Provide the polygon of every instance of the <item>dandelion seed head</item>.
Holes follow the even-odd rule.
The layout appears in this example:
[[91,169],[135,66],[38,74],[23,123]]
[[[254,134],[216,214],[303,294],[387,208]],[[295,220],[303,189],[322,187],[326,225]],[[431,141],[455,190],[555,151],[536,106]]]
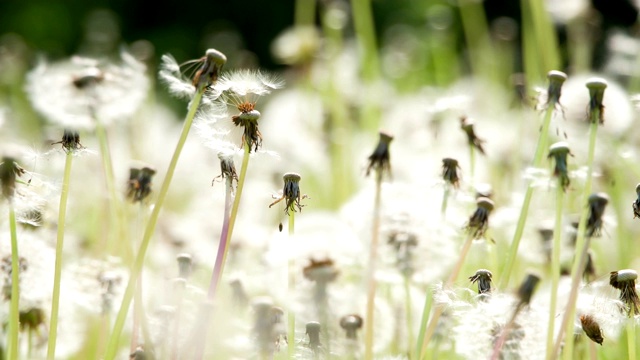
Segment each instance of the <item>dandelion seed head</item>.
[[181,73],[180,67],[173,56],[166,54],[161,57],[161,62],[159,74],[159,78],[164,82],[167,87],[170,94],[179,98],[186,99],[191,99],[195,94],[196,89],[194,87]]

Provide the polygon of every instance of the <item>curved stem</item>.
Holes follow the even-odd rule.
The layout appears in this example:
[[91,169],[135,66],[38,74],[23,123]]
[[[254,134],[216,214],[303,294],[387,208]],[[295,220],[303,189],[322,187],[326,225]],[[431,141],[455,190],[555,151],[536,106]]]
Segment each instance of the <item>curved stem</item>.
[[553,360],[553,346],[554,324],[556,315],[558,287],[560,275],[560,254],[561,246],[562,224],[562,214],[563,208],[564,190],[562,185],[562,181],[558,178],[556,193],[556,212],[552,252],[551,273],[552,284],[551,287],[551,295],[549,316],[548,321],[547,344],[546,360]]
[[20,295],[19,290],[19,259],[15,211],[13,202],[10,199],[9,210],[9,216],[11,243],[11,296],[10,303],[9,326],[9,333],[8,356],[8,360],[15,360],[19,358],[19,344],[18,340],[19,334],[19,299]]
[[[523,203],[518,220],[516,228],[505,266],[501,274],[500,288],[507,288],[516,258],[520,242],[522,238],[530,204],[534,189],[532,185],[532,180],[529,180]],[[554,110],[555,104],[549,104],[546,110],[540,136],[539,136],[533,163],[533,168],[539,168],[542,163],[543,155],[547,147],[549,129],[551,118]]]
[[376,178],[372,228],[372,238],[370,246],[369,261],[369,265],[367,273],[367,287],[368,285],[365,325],[365,354],[364,359],[373,359],[374,318],[376,284],[375,275],[379,229],[381,201],[382,169],[376,167],[375,172]]
[[107,360],[113,360],[116,355],[120,338],[135,288],[135,285],[143,266],[146,253],[152,236],[155,230],[159,215],[168,192],[169,187],[183,147],[185,143],[194,118],[204,92],[204,88],[200,88],[196,93],[190,105],[188,113],[183,126],[182,132],[171,160],[164,180],[161,187],[157,200],[145,229],[138,253],[137,253],[119,311],[107,347],[105,358]]
[[52,300],[48,343],[47,354],[47,359],[52,360],[55,358],[59,306],[60,292],[61,272],[63,252],[64,235],[66,212],[69,189],[70,178],[73,156],[72,151],[67,151],[60,199],[59,208],[56,247],[56,251]]

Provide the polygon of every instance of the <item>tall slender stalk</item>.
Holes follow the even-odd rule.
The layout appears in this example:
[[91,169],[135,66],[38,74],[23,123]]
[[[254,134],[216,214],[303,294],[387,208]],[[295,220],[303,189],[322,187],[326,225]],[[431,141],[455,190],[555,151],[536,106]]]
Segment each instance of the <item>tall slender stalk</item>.
[[63,251],[66,211],[69,189],[70,178],[73,156],[73,151],[67,151],[65,159],[65,165],[59,207],[57,232],[56,249],[53,290],[52,298],[51,313],[49,324],[49,333],[47,353],[47,359],[52,360],[55,358],[55,354],[57,337],[58,317],[59,307],[60,292],[61,274]]
[[[532,180],[529,180],[513,238],[508,254],[506,263],[501,273],[501,277],[500,288],[507,288],[509,283],[510,277],[512,273],[519,247],[523,234],[534,189]],[[544,117],[540,135],[537,144],[532,166],[535,168],[541,167],[544,153],[547,147],[550,123],[554,111],[555,102],[547,106]]]
[[115,322],[113,330],[109,339],[105,356],[105,360],[110,360],[114,359],[118,350],[118,345],[132,298],[134,293],[136,283],[143,266],[146,253],[156,226],[161,208],[165,201],[172,178],[183,147],[185,143],[197,110],[206,87],[200,86],[197,91],[189,106],[189,110],[184,123],[181,135],[177,144],[165,177],[160,190],[157,200],[145,229],[143,237],[131,271],[130,277],[123,298],[122,303]]
[[369,264],[367,272],[367,299],[365,323],[365,352],[364,359],[373,359],[374,318],[375,300],[376,285],[375,274],[379,233],[381,198],[381,193],[383,169],[379,167],[375,167],[375,174],[376,180],[375,188],[372,228],[372,237],[370,247],[369,260]]
[[12,199],[9,199],[9,219],[11,242],[11,296],[10,303],[9,326],[9,335],[8,354],[7,358],[10,360],[15,360],[19,358],[19,295],[20,297],[19,288],[19,258],[17,238],[16,218],[14,205]]
[[552,285],[551,286],[551,295],[549,317],[548,319],[547,346],[546,360],[553,360],[553,345],[554,325],[556,314],[558,288],[560,273],[560,252],[562,229],[562,217],[564,194],[564,190],[562,181],[559,177],[556,192],[556,212],[552,251],[551,274]]
[[635,320],[633,316],[628,319],[627,328],[627,341],[628,359],[637,359],[636,352],[636,331],[635,326],[636,328]]
[[411,353],[413,350],[413,319],[411,299],[411,280],[409,275],[405,275],[404,278],[405,303],[405,309],[407,332],[407,353]]
[[[288,355],[290,359],[294,357],[295,353],[295,324],[296,322],[294,310],[289,309],[288,314]],[[291,255],[288,262],[288,292],[289,296],[293,296],[295,287],[296,277],[295,260]],[[293,248],[295,221],[295,211],[289,211],[288,220],[288,230],[290,245]],[[328,324],[321,324],[326,327]]]

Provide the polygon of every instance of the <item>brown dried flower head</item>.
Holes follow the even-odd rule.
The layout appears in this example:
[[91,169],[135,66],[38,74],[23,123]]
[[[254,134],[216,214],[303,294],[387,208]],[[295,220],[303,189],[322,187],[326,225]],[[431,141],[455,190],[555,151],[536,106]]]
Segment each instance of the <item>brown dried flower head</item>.
[[555,70],[548,71],[547,77],[549,82],[547,92],[547,101],[546,106],[553,106],[560,105],[560,101],[562,86],[567,79],[567,75],[563,72]]
[[270,208],[284,199],[286,204],[285,208],[285,212],[288,216],[290,211],[294,212],[299,211],[305,206],[300,203],[300,201],[307,196],[302,194],[299,187],[299,183],[302,177],[297,173],[291,172],[289,173],[285,173],[283,177],[284,183],[283,193],[281,197],[277,199],[269,205],[269,209]]
[[485,140],[479,138],[475,133],[474,127],[475,123],[473,119],[468,117],[464,116],[460,118],[461,128],[467,136],[469,146],[474,147],[484,156],[485,152],[482,144],[485,143]]
[[476,199],[477,204],[477,208],[470,218],[468,224],[466,225],[466,229],[469,233],[472,236],[476,239],[484,237],[485,233],[488,228],[489,220],[489,216],[494,208],[494,203],[491,199],[484,197],[480,197]]
[[221,52],[215,49],[208,49],[204,57],[199,60],[202,64],[195,74],[192,83],[196,88],[207,87],[215,84],[221,72],[222,68],[225,64],[227,60],[226,56]]
[[443,161],[442,172],[442,176],[445,183],[449,184],[455,188],[459,188],[459,180],[460,180],[459,176],[458,171],[460,167],[457,160],[452,158],[445,158],[441,161]]
[[226,179],[230,179],[232,184],[234,180],[237,184],[238,177],[233,159],[233,155],[227,153],[219,152],[218,155],[219,161],[220,159],[221,174],[217,176],[213,179],[212,184],[217,178]]
[[127,183],[127,198],[133,202],[142,202],[150,195],[152,191],[151,187],[152,183],[152,179],[156,172],[151,166],[143,166],[139,167],[131,167],[130,172],[129,179]]
[[490,294],[491,292],[492,272],[486,269],[480,269],[472,276],[468,279],[473,283],[478,283],[478,294]]
[[25,174],[25,170],[20,166],[18,164],[14,157],[10,156],[3,156],[2,160],[0,163],[0,181],[2,188],[2,193],[4,197],[8,199],[12,199],[15,193],[16,183],[17,178]]
[[389,176],[391,176],[391,168],[389,146],[393,139],[392,135],[383,131],[379,131],[379,141],[376,147],[373,152],[368,158],[369,162],[368,166],[366,170],[366,175],[368,176],[372,169],[378,172],[379,176],[383,176],[385,173]]
[[536,288],[540,280],[540,278],[537,274],[529,273],[523,282],[518,290],[517,295],[520,301],[518,306],[519,308],[530,303],[531,299]]
[[625,270],[614,271],[610,273],[610,285],[615,288],[621,290],[619,298],[624,304],[628,306],[628,316],[636,315],[640,314],[640,299],[638,296],[635,286],[637,275],[637,271],[630,269],[623,269]]
[[54,143],[51,145],[60,144],[64,150],[67,153],[82,149],[84,148],[80,142],[80,137],[79,132],[65,129],[63,133],[63,136],[61,141]]
[[584,314],[580,316],[581,325],[586,335],[593,341],[598,344],[602,345],[604,339],[602,331],[599,325],[595,320],[592,315]]
[[350,314],[343,316],[340,320],[340,326],[345,330],[347,339],[356,340],[357,338],[357,331],[362,328],[364,322],[363,321],[362,317],[356,314]]
[[586,86],[588,88],[590,97],[589,104],[589,118],[592,123],[597,121],[600,125],[604,123],[604,110],[603,99],[605,90],[608,86],[607,81],[601,78],[592,78],[587,81]]
[[569,172],[568,171],[567,159],[568,155],[573,156],[569,148],[568,143],[564,142],[557,142],[551,146],[549,151],[548,158],[553,158],[555,161],[555,163],[553,175],[557,177],[560,185],[565,192],[570,184]]
[[601,235],[601,233],[603,222],[602,218],[606,207],[609,201],[608,195],[604,193],[595,193],[590,195],[588,201],[589,211],[590,209],[589,217],[587,221],[587,225],[586,229],[588,237],[597,237]]

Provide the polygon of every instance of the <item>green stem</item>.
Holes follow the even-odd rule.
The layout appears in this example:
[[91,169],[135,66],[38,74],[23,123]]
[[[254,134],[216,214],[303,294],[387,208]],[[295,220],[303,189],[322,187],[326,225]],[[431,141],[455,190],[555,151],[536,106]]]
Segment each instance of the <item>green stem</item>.
[[430,287],[425,295],[425,300],[422,313],[420,326],[419,333],[417,339],[417,343],[414,354],[413,359],[419,359],[424,357],[420,355],[422,352],[426,329],[431,311],[432,303],[433,301],[432,290]]
[[636,339],[635,320],[633,316],[628,320],[627,329],[627,335],[628,355],[628,359],[637,359],[636,354]]
[[49,324],[49,333],[47,355],[47,359],[52,360],[55,358],[59,306],[61,274],[63,251],[66,212],[73,156],[73,151],[67,151],[65,161],[65,165],[60,199],[59,208],[57,231],[56,252],[54,274],[54,280],[51,310],[51,316]]
[[448,184],[444,184],[445,188],[442,201],[441,207],[441,211],[442,221],[445,221],[446,216],[446,212],[448,204],[448,200],[450,192],[450,188]]
[[313,26],[315,22],[316,0],[296,0],[295,5],[295,9],[294,20],[296,26]]
[[481,3],[473,0],[458,0],[458,4],[460,16],[466,41],[470,67],[473,74],[486,77],[493,80],[494,76],[493,66],[488,55],[493,53],[489,39],[489,33],[484,10]]
[[363,78],[367,81],[377,80],[379,77],[379,61],[378,57],[374,24],[371,7],[371,0],[351,0],[354,26],[358,42],[362,48],[361,59],[361,67]]
[[[558,353],[562,344],[563,336],[567,335],[564,343],[563,354],[565,359],[571,359],[573,354],[574,336],[573,337],[574,329],[575,308],[581,276],[582,276],[587,259],[587,255],[591,238],[586,236],[586,226],[589,210],[587,206],[584,206],[579,222],[577,239],[575,248],[580,256],[576,256],[572,268],[572,285],[562,322],[561,329],[565,329],[565,331],[560,331],[555,342],[553,356],[555,357]],[[587,168],[587,175],[583,192],[583,200],[585,203],[591,193],[593,168],[598,121],[591,121]],[[595,119],[599,118],[599,114],[595,114]]]
[[551,295],[549,316],[548,321],[547,347],[546,360],[553,360],[553,345],[554,325],[556,314],[558,287],[560,275],[560,254],[561,246],[562,224],[562,214],[563,208],[564,190],[562,185],[562,181],[558,178],[556,193],[556,212],[552,254],[551,273],[552,284],[551,287]]
[[469,144],[469,153],[470,169],[469,184],[472,188],[475,174],[475,148],[473,144]]
[[[524,230],[527,218],[528,212],[534,189],[532,180],[529,180],[523,203],[510,249],[505,267],[501,273],[502,276],[499,288],[508,288],[509,281],[517,255],[519,246]],[[533,167],[537,168],[541,167],[543,156],[546,149],[548,149],[548,136],[551,118],[555,108],[555,104],[551,103],[546,109],[540,136],[539,136],[533,162]]]
[[404,276],[405,303],[406,322],[407,330],[407,336],[408,348],[407,353],[411,353],[413,346],[413,322],[411,298],[411,287],[410,276]]
[[[290,308],[288,312],[288,353],[289,359],[293,358],[295,354],[295,312]],[[293,298],[296,280],[295,265],[294,257],[290,257],[288,264],[288,292],[290,297]],[[289,237],[289,241],[293,241],[295,221],[295,211],[289,209],[288,229]],[[293,242],[289,245],[293,247]],[[325,326],[328,324],[323,324],[321,325]]]
[[10,360],[15,360],[19,358],[19,345],[18,341],[19,333],[19,299],[20,295],[19,290],[19,260],[16,223],[15,211],[13,202],[10,199],[9,210],[10,233],[11,239],[11,296],[10,303],[9,326],[9,335],[8,354],[7,358]]
[[383,172],[381,168],[376,168],[375,171],[376,178],[374,204],[373,210],[372,233],[372,238],[370,246],[369,261],[369,267],[367,273],[367,287],[368,285],[365,325],[365,354],[364,359],[373,359],[374,320],[375,298],[376,286],[375,273],[379,233],[379,229],[381,201],[381,196],[382,178]]
[[137,253],[123,298],[122,303],[115,322],[113,330],[109,339],[105,356],[105,360],[113,360],[118,352],[118,345],[132,298],[134,293],[136,283],[143,266],[146,253],[157,223],[160,211],[167,195],[172,178],[183,147],[185,143],[194,118],[204,92],[204,87],[201,87],[196,93],[191,102],[190,106],[182,131],[181,135],[177,144],[164,180],[161,187],[157,200],[145,229],[138,253]]

